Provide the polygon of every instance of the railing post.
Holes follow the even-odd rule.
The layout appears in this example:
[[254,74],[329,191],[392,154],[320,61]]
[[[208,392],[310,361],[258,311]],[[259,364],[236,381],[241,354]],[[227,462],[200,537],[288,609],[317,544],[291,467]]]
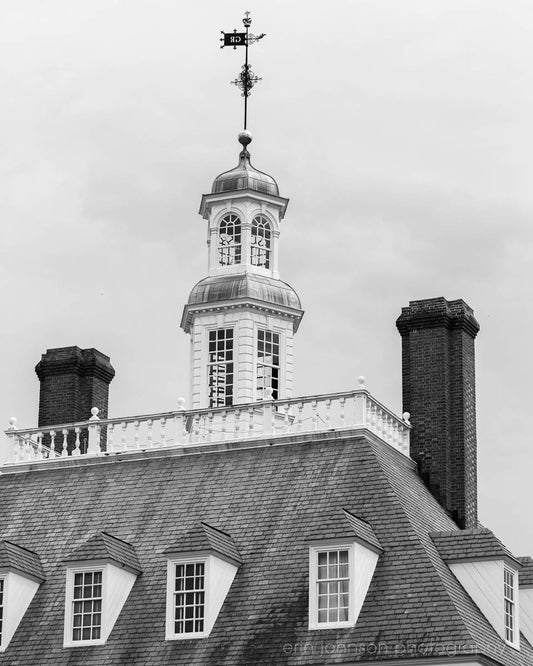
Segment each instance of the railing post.
[[98,423],[99,419],[98,415],[99,411],[98,407],[93,407],[91,410],[92,417],[89,419],[90,423],[88,430],[88,445],[87,454],[96,454],[100,453],[100,444],[99,440],[100,428]]
[[264,434],[273,434],[273,390],[270,386],[264,390],[263,411],[263,430]]
[[8,431],[6,434],[6,444],[0,450],[0,465],[3,464],[15,461],[15,449],[17,442],[17,428],[16,426],[17,420],[14,416],[9,419],[9,426]]

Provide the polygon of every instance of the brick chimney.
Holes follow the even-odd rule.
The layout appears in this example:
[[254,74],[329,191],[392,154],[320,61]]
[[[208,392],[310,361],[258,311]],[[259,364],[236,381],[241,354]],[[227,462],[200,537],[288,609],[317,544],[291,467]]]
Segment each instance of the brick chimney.
[[106,418],[108,414],[108,405],[109,385],[114,376],[115,372],[110,363],[109,357],[95,349],[84,349],[74,346],[69,347],[50,349],[43,355],[35,370],[40,381],[40,392],[38,426],[42,427],[83,421],[90,419],[92,406],[99,408],[99,418]]
[[474,340],[480,328],[472,309],[462,300],[449,301],[441,297],[427,300],[412,301],[404,308],[396,323],[402,338],[403,409],[411,414],[411,456],[418,464],[421,476],[431,492],[461,528],[477,527],[477,459],[475,393],[475,359]]

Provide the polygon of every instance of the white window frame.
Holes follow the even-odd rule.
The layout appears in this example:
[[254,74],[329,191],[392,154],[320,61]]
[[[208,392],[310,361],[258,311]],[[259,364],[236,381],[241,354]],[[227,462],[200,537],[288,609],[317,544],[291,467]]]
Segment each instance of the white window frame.
[[[317,546],[310,546],[309,559],[309,630],[315,630],[348,627],[354,626],[355,622],[355,564],[354,543],[352,539],[349,541],[337,541]],[[336,550],[348,550],[348,564],[349,580],[348,591],[349,597],[348,616],[348,620],[344,621],[328,622],[318,622],[318,557],[319,553],[330,552]]]
[[[243,252],[245,248],[243,241],[243,222],[240,215],[236,212],[230,211],[224,213],[218,222],[217,229],[217,262],[218,266],[223,268],[241,266],[243,259]],[[221,229],[222,224],[232,224],[234,233],[233,238],[233,244],[229,245],[223,245]],[[228,250],[226,253],[228,257],[233,257],[233,261],[222,262],[224,254],[224,250]],[[239,243],[235,243],[235,230],[237,224],[239,231]],[[238,262],[235,256],[238,254]]]
[[[104,564],[96,562],[89,562],[85,565],[74,566],[67,568],[65,609],[64,647],[80,647],[90,645],[101,645],[105,643],[105,638],[108,612],[107,605],[108,567]],[[96,639],[82,640],[74,640],[72,636],[73,632],[73,609],[74,601],[80,601],[74,599],[74,578],[76,573],[102,572],[102,601],[100,638]]]
[[[519,635],[520,631],[519,627],[518,616],[519,609],[518,602],[518,596],[519,592],[518,583],[518,572],[504,564],[503,569],[503,623],[504,621],[503,631],[504,639],[507,644],[515,648],[519,649]],[[507,626],[507,601],[511,604],[512,611],[510,615],[512,624],[512,628]],[[512,598],[506,595],[506,591],[509,586],[512,591]],[[510,587],[507,582],[507,574],[512,578]],[[508,638],[508,631],[512,631],[512,638]]]
[[[173,557],[168,560],[167,567],[167,592],[166,615],[166,640],[182,640],[204,638],[208,636],[210,632],[211,623],[209,598],[210,594],[210,556],[197,556],[191,554],[178,557]],[[185,564],[197,564],[202,562],[204,566],[204,628],[202,632],[196,631],[191,632],[175,633],[175,623],[174,615],[175,611],[174,596],[175,590],[175,571],[176,565]]]
[[[236,382],[237,372],[237,349],[238,339],[237,335],[236,324],[232,323],[223,324],[210,327],[206,329],[206,366],[207,370],[206,379],[206,401],[210,408],[221,407],[232,407],[235,403],[237,386]],[[233,369],[231,405],[211,405],[210,386],[210,375],[212,367],[218,365],[227,365],[230,361],[210,362],[210,337],[211,333],[216,333],[220,330],[232,330],[233,334],[232,339],[232,358],[231,362]],[[227,393],[225,393],[224,398],[227,399]]]
[[[278,400],[284,398],[284,392],[282,388],[282,381],[283,371],[282,369],[285,365],[283,356],[284,350],[284,341],[283,332],[274,327],[258,324],[255,328],[254,355],[254,388],[255,400],[265,400],[264,389],[259,387],[259,379],[258,375],[260,366],[273,368],[277,368],[278,372],[278,379],[277,396],[273,399]],[[279,362],[277,366],[270,365],[259,361],[259,332],[268,333],[278,336],[278,360]],[[259,397],[261,392],[263,396]]]

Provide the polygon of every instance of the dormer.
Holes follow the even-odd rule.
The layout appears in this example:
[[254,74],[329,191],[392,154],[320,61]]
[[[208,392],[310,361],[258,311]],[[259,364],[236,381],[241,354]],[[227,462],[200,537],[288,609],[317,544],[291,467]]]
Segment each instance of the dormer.
[[239,552],[231,536],[203,522],[197,528],[179,538],[175,545],[166,550],[164,554],[167,558],[167,591],[166,640],[200,639],[209,636],[239,568],[242,562]]
[[309,542],[309,629],[314,630],[344,628],[355,626],[364,602],[380,555],[383,549],[372,528],[367,522],[344,510],[346,521],[346,536]]
[[519,571],[522,565],[486,527],[446,532],[435,532],[430,535],[440,555],[452,572],[498,634],[506,643],[516,649],[520,649],[520,631],[521,627],[519,597]]
[[65,620],[64,625],[64,647],[82,647],[90,645],[101,645],[106,642],[137,578],[141,571],[137,556],[132,545],[105,532],[100,532],[90,537],[70,554],[66,560]]
[[3,540],[0,544],[0,652],[5,651],[20,623],[40,585],[45,579],[41,563],[38,555],[9,541]]

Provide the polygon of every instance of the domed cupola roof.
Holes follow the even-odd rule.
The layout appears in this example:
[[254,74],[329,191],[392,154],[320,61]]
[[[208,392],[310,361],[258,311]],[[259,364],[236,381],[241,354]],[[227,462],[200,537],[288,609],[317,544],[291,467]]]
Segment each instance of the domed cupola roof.
[[294,327],[296,331],[303,315],[300,300],[293,288],[283,281],[251,273],[243,273],[235,275],[212,276],[203,279],[194,286],[184,309],[181,326],[187,333],[191,323],[191,311],[203,306],[215,306],[224,302],[231,301],[235,307],[238,303],[253,301],[268,307],[280,307],[286,312],[291,311],[294,318]]
[[279,196],[279,191],[277,183],[271,176],[256,169],[250,164],[250,154],[247,149],[248,144],[252,141],[252,134],[246,130],[240,133],[238,138],[243,147],[239,155],[239,164],[234,168],[217,176],[214,181],[211,192],[218,193],[249,189],[265,194],[269,194],[275,196]]

